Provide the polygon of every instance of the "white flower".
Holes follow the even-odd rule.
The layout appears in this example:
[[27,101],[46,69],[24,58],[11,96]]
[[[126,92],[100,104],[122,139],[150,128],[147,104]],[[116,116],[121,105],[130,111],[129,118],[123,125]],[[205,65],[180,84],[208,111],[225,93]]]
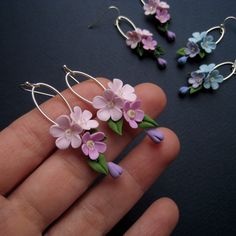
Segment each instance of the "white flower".
[[113,81],[108,83],[108,87],[113,91],[113,93],[119,97],[124,100],[131,101],[131,102],[135,101],[137,97],[135,93],[134,94],[135,90],[131,85],[127,84],[126,83],[123,87],[123,82],[119,79],[113,79]]

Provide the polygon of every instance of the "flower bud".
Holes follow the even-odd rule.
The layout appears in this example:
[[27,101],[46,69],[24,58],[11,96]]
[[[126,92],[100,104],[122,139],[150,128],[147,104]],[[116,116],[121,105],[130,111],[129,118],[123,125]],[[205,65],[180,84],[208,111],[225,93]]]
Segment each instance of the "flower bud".
[[178,63],[179,65],[183,65],[186,64],[188,57],[187,56],[183,56],[178,59]]
[[147,134],[152,140],[153,142],[158,143],[160,143],[163,139],[164,141],[164,134],[159,130],[155,128],[151,128],[153,129],[149,129],[145,130]]
[[182,96],[183,95],[187,94],[190,88],[186,86],[182,86],[181,88],[180,86],[179,92]]
[[109,162],[107,163],[109,172],[112,177],[115,178],[119,177],[123,172],[123,168],[120,166],[112,162]]
[[171,42],[175,41],[176,35],[175,33],[171,31],[167,31],[167,34],[166,35],[169,42]]
[[157,57],[157,62],[159,66],[161,69],[165,69],[167,65],[167,61],[164,59],[160,57],[158,59]]

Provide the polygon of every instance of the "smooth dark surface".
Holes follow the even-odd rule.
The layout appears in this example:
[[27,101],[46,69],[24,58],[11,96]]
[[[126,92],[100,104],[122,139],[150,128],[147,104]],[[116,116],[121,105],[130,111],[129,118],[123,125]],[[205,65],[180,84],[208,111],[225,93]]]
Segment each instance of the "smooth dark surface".
[[[18,88],[18,84],[28,80],[34,82],[44,82],[52,84],[61,90],[65,88],[64,77],[61,67],[65,63],[73,69],[81,70],[95,76],[104,76],[110,78],[117,77],[133,85],[144,82],[152,82],[163,88],[168,98],[168,106],[158,120],[161,124],[174,130],[180,138],[182,149],[178,158],[152,187],[135,207],[112,231],[110,235],[121,235],[141,214],[155,199],[164,196],[173,197],[180,209],[180,221],[173,235],[177,236],[222,235],[232,236],[236,234],[236,111],[235,107],[236,97],[236,78],[231,79],[223,84],[216,93],[202,93],[196,96],[180,99],[177,95],[178,88],[186,83],[186,74],[198,68],[198,63],[189,64],[183,69],[176,68],[175,51],[185,45],[187,38],[195,31],[202,31],[221,23],[226,16],[236,15],[236,0],[230,0],[185,0],[179,1],[169,0],[173,20],[170,29],[176,32],[177,36],[176,44],[168,44],[155,30],[154,26],[146,20],[141,5],[139,1],[101,1],[61,0],[53,1],[43,0],[39,1],[31,0],[1,0],[0,5],[0,69],[1,73],[0,88],[0,105],[1,111],[0,128],[4,128],[17,118],[34,107],[29,94],[25,93]],[[168,70],[160,71],[154,61],[147,59],[141,60],[127,48],[124,39],[119,34],[113,24],[116,13],[111,11],[96,28],[90,31],[87,27],[107,6],[115,4],[120,7],[122,14],[131,18],[139,27],[148,29],[154,32],[155,36],[167,52],[165,57],[168,61]],[[236,21],[230,21],[227,25],[227,31],[224,39],[215,52],[206,59],[203,63],[218,63],[229,60],[233,61],[236,57]]]

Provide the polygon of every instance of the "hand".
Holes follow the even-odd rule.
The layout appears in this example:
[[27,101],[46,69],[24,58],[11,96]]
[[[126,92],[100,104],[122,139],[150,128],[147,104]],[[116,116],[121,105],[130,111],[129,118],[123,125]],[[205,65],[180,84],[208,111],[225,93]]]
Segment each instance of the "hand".
[[[0,194],[0,236],[35,236],[44,235],[51,236],[104,235],[127,213],[165,169],[175,158],[179,150],[178,138],[170,129],[161,128],[166,138],[161,144],[155,144],[147,137],[123,159],[120,164],[124,169],[123,174],[117,180],[107,176],[100,182],[90,188],[97,176],[88,166],[78,150],[56,150],[55,141],[49,134],[50,122],[41,115],[38,110],[34,109],[14,122],[0,133]],[[178,220],[178,209],[175,203],[167,198],[162,198],[153,203],[134,225],[124,235],[147,236],[156,235],[161,236],[170,235]],[[165,106],[166,102],[165,96],[161,89],[153,84],[146,83],[136,86],[136,93],[142,101],[142,109],[152,117],[158,116]],[[115,159],[120,152],[129,144],[140,131],[128,129],[124,131],[124,135],[120,137],[108,129],[106,122],[101,122],[100,128],[108,135],[106,157],[109,161]],[[68,110],[59,97],[54,97],[40,106],[53,119],[62,114],[67,114]],[[75,86],[75,90],[85,97],[90,99],[100,92],[99,88],[93,81],[87,81]],[[62,93],[68,100],[72,106],[77,105],[91,110],[90,106],[82,102],[67,90]],[[108,80],[100,79],[105,85]]]

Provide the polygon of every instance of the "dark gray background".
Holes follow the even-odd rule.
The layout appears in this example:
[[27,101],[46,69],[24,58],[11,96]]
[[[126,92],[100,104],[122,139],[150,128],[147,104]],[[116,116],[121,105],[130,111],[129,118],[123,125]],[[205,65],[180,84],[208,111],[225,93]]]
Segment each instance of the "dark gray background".
[[[236,83],[235,78],[224,83],[216,93],[202,93],[196,96],[180,99],[177,95],[178,88],[186,83],[186,74],[198,68],[198,63],[188,64],[184,69],[180,69],[176,66],[175,51],[185,45],[187,38],[195,31],[202,31],[221,23],[226,16],[236,15],[236,0],[192,0],[168,1],[171,6],[171,13],[173,20],[170,28],[177,33],[176,43],[168,44],[155,30],[154,26],[145,18],[140,1],[101,1],[61,0],[53,1],[43,0],[39,1],[31,0],[0,0],[0,69],[1,73],[0,88],[0,105],[1,111],[0,128],[4,128],[14,120],[34,107],[29,94],[24,93],[18,88],[18,84],[26,80],[37,82],[47,82],[62,90],[65,86],[61,66],[67,63],[71,68],[81,70],[95,76],[104,76],[110,78],[117,77],[133,85],[144,82],[151,82],[157,84],[164,89],[168,97],[168,106],[158,120],[163,126],[169,127],[177,133],[183,146],[178,159],[172,165],[152,187],[143,198],[112,231],[110,235],[121,235],[141,214],[154,200],[162,196],[167,196],[173,198],[180,208],[180,221],[173,235],[179,236],[220,235],[236,235],[236,184],[236,113],[235,109],[236,95]],[[153,31],[159,42],[167,51],[165,58],[168,60],[168,69],[164,71],[159,71],[154,61],[147,59],[141,60],[127,48],[124,40],[116,30],[113,24],[116,12],[110,12],[98,26],[92,30],[87,30],[87,25],[93,21],[106,7],[113,4],[119,6],[122,14],[128,16],[140,27]],[[204,63],[217,63],[228,60],[234,61],[236,54],[236,22],[232,21],[227,24],[227,31],[224,39],[215,52],[206,59]]]

